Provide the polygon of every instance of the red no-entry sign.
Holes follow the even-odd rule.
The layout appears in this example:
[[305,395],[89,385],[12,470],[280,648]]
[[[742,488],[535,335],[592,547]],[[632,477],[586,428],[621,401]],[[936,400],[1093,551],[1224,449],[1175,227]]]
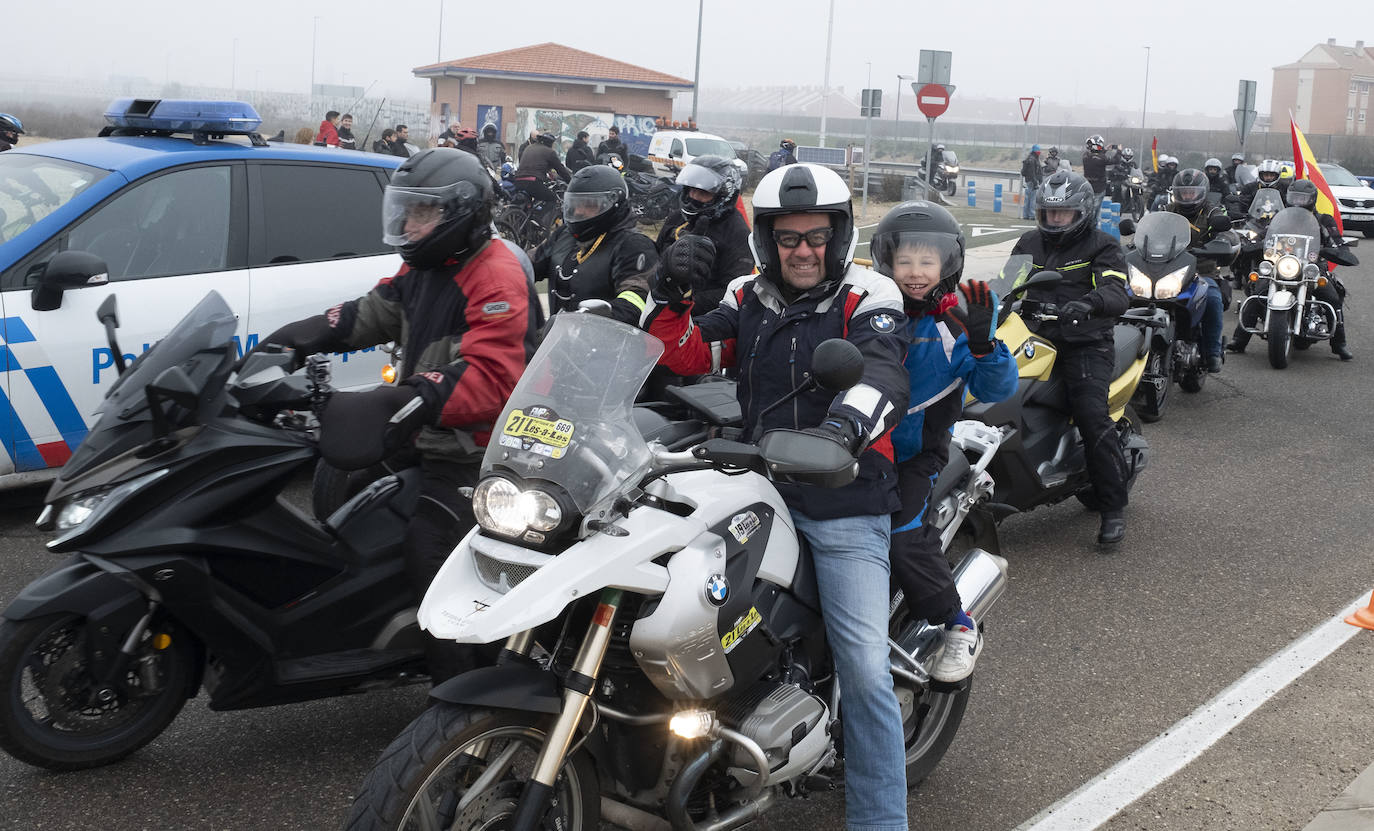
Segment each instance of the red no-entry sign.
[[928,118],[935,118],[945,113],[949,105],[949,94],[945,86],[939,84],[929,83],[920,88],[917,92],[917,105],[921,112]]

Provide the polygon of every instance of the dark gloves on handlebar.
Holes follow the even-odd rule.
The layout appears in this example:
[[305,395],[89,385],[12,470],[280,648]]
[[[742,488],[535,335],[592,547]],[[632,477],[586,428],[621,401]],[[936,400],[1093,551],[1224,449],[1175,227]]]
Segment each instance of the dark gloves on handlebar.
[[993,350],[999,305],[999,298],[985,281],[972,280],[958,285],[965,302],[963,306],[953,306],[947,319],[961,329],[967,337],[970,351],[976,358],[990,354]]
[[344,470],[359,470],[377,463],[394,453],[422,427],[433,420],[433,412],[413,386],[383,386],[363,392],[335,392],[319,416],[320,426],[319,449],[324,460],[334,467]]
[[1071,301],[1062,306],[1059,312],[1060,323],[1075,327],[1092,316],[1096,310],[1092,302],[1085,298],[1080,298]]
[[322,351],[328,351],[337,343],[338,335],[329,324],[325,315],[317,315],[286,324],[263,339],[250,352],[260,350],[271,345],[289,348],[295,351],[293,367],[299,369],[310,354]]
[[857,457],[862,449],[864,436],[862,431],[852,418],[846,415],[831,413],[826,418],[819,426],[805,429],[804,433],[825,437],[841,445],[852,455]]
[[655,301],[666,305],[675,311],[682,311],[691,295],[693,285],[706,283],[709,279],[713,268],[716,252],[714,243],[708,237],[692,234],[681,237],[666,249],[660,259],[651,293]]

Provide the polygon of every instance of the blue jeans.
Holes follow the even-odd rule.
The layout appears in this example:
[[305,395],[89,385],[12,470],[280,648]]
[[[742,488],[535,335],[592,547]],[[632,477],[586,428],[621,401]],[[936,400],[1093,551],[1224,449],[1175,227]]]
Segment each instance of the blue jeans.
[[1202,335],[1201,353],[1205,357],[1220,355],[1222,351],[1223,313],[1223,301],[1220,289],[1214,279],[1210,277],[1199,278],[1207,287],[1207,293],[1201,325]]
[[846,818],[849,831],[902,831],[907,828],[905,754],[901,716],[889,668],[888,628],[890,515],[883,514],[815,520],[793,510],[791,515],[798,532],[810,542],[826,629],[838,676],[846,753]]
[[1023,185],[1021,207],[1021,219],[1035,219],[1032,204],[1034,199],[1035,187],[1028,181],[1023,179]]

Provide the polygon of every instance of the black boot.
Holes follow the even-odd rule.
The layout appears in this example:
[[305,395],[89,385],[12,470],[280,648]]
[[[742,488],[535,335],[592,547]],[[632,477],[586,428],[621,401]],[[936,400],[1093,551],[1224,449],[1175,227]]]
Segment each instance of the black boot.
[[1330,344],[1331,351],[1343,361],[1353,361],[1353,355],[1347,346],[1343,314],[1343,308],[1337,311],[1337,323],[1331,337]]
[[1097,540],[1100,545],[1114,545],[1120,543],[1124,538],[1126,527],[1126,522],[1123,510],[1102,511],[1099,534]]
[[1250,333],[1237,326],[1230,341],[1224,345],[1226,350],[1237,354],[1243,353],[1251,337]]
[[1222,372],[1223,366],[1223,358],[1221,354],[1210,355],[1206,358],[1207,372],[1213,374]]

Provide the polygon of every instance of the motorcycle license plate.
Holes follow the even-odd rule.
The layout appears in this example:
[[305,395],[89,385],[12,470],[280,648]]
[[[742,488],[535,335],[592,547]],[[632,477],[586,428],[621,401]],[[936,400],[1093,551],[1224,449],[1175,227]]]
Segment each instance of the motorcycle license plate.
[[573,436],[574,424],[566,419],[558,418],[557,414],[545,407],[532,407],[528,413],[520,409],[512,409],[502,430],[501,446],[516,447],[556,459],[562,457]]

